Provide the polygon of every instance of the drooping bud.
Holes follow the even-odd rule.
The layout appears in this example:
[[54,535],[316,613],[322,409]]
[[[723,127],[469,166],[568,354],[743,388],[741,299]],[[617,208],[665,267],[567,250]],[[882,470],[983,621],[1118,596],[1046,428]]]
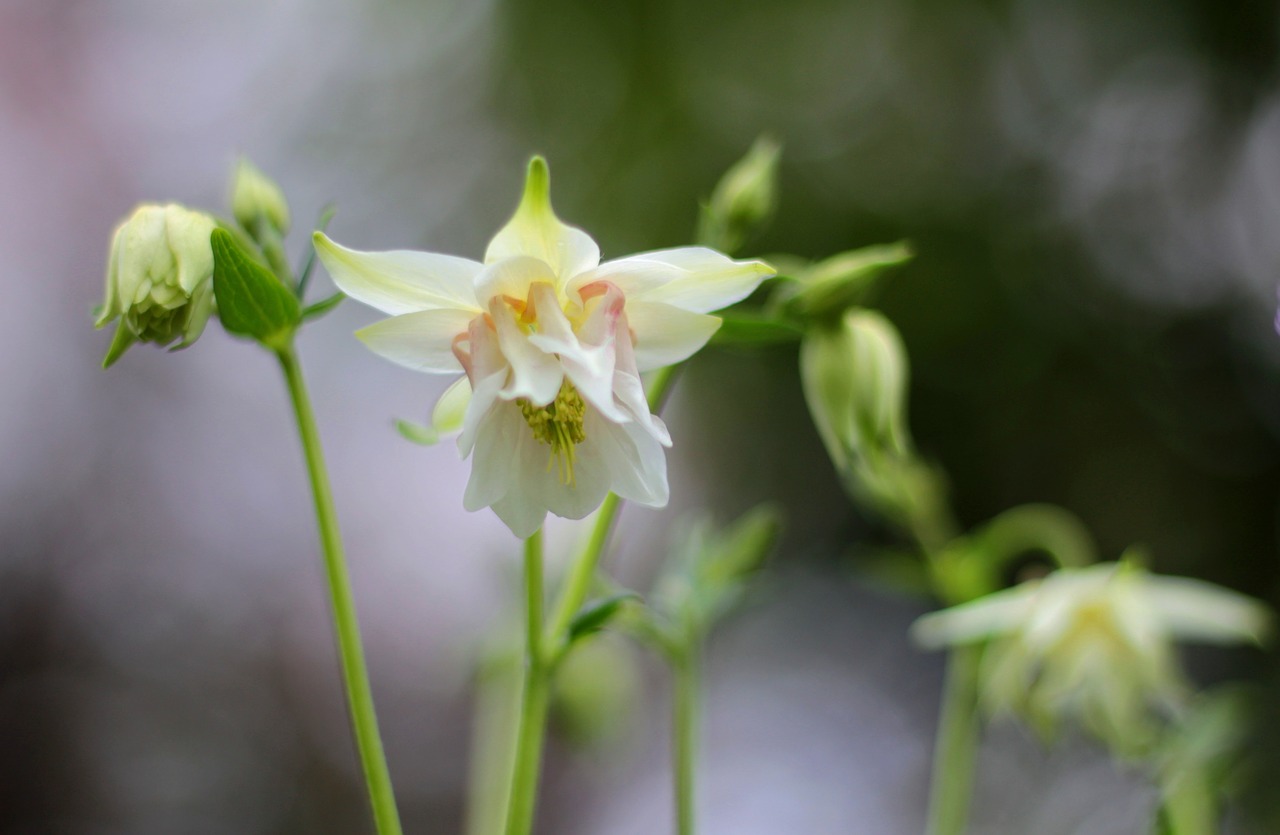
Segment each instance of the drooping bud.
[[217,224],[212,217],[176,204],[142,204],[115,231],[109,257],[104,304],[95,325],[100,328],[119,317],[117,331],[102,365],[109,367],[136,341],[166,346],[181,338],[178,348],[188,347],[200,336],[213,309],[212,277],[214,261],[209,237]]
[[264,221],[271,226],[278,235],[283,236],[288,232],[290,225],[290,214],[287,201],[279,185],[246,158],[240,157],[233,175],[231,197],[232,212],[238,223],[256,237],[255,229],[259,223]]
[[759,137],[746,155],[726,172],[718,183],[702,213],[698,238],[700,243],[726,253],[734,253],[762,226],[773,216],[777,202],[777,170],[781,145],[769,137]]
[[853,308],[845,313],[838,327],[814,327],[804,338],[801,349],[801,375],[806,400],[820,435],[837,469],[846,474],[858,461],[884,453],[903,454],[910,448],[905,423],[908,370],[905,349],[895,328],[884,316],[872,311]]

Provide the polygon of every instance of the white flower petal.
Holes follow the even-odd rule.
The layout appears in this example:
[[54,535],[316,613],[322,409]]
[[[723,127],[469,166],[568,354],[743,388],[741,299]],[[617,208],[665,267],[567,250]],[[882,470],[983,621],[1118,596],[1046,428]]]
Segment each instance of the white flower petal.
[[499,297],[490,302],[490,313],[494,323],[502,353],[510,364],[512,372],[506,386],[499,395],[505,399],[527,398],[533,405],[542,406],[550,403],[556,398],[564,378],[564,369],[555,356],[545,352],[530,342],[528,337],[517,324],[514,311]]
[[637,368],[641,372],[663,367],[683,361],[701,349],[720,327],[721,321],[718,317],[688,311],[670,305],[639,300],[628,300],[626,307],[627,321],[635,336],[633,344]]
[[930,649],[978,642],[1020,627],[1034,603],[1034,589],[1025,584],[1015,588],[991,594],[968,603],[925,615],[917,620],[910,628],[910,634],[918,645]]
[[316,252],[338,287],[350,297],[392,315],[426,310],[452,308],[480,312],[473,286],[483,266],[475,261],[449,255],[403,250],[376,252],[363,252],[342,247],[317,230],[313,236]]
[[1261,643],[1271,628],[1271,613],[1264,604],[1248,596],[1205,582],[1183,577],[1151,576],[1146,581],[1151,604],[1170,633],[1175,637],[1210,643],[1227,644],[1245,641]]
[[617,424],[596,415],[584,426],[588,439],[594,439],[595,449],[608,471],[611,490],[623,498],[648,507],[664,507],[669,501],[669,490],[665,451],[660,443],[642,427],[635,423]]
[[455,338],[467,332],[469,323],[477,314],[473,312],[455,309],[438,309],[409,313],[383,320],[356,332],[357,336],[373,351],[394,362],[415,370],[438,373],[459,373],[463,368],[453,350]]
[[568,279],[596,267],[599,262],[599,248],[588,233],[559,221],[552,208],[549,196],[549,174],[545,161],[536,156],[529,164],[524,193],[515,214],[490,242],[485,255],[485,264],[515,256],[528,256],[544,261],[560,280],[559,287]]
[[630,301],[634,299],[668,304],[694,313],[706,313],[726,307],[745,298],[753,292],[763,279],[776,273],[771,266],[761,261],[737,261],[706,247],[683,247],[644,253],[604,263],[588,274],[576,277],[566,288],[571,292],[596,281],[608,281],[618,285]]
[[527,434],[527,426],[515,403],[496,402],[479,418],[470,477],[464,493],[463,504],[466,510],[475,511],[494,504],[514,489],[519,493],[518,473],[512,466],[518,458],[522,434]]
[[448,435],[459,431],[463,428],[467,410],[472,398],[472,391],[469,379],[464,375],[448,387],[436,402],[432,414],[432,426],[439,435]]

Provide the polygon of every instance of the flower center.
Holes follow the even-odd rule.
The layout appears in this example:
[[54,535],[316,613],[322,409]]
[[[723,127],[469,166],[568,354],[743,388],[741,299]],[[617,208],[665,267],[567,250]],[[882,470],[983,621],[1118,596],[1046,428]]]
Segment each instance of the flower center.
[[585,440],[584,422],[585,406],[583,399],[571,382],[566,378],[553,402],[544,406],[535,406],[523,397],[517,400],[523,416],[530,427],[536,440],[551,447],[547,470],[557,467],[561,482],[566,485],[574,485],[575,446]]

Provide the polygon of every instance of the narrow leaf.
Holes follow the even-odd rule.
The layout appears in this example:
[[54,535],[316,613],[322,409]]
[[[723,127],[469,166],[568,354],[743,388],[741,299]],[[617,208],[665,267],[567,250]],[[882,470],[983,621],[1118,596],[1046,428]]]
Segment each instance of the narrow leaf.
[[338,292],[330,296],[303,309],[301,313],[301,321],[307,321],[323,316],[338,306],[341,302],[347,298],[345,293]]
[[587,604],[574,618],[568,630],[568,642],[571,643],[589,634],[600,630],[619,612],[623,604],[629,601],[640,601],[640,596],[633,592],[626,592]]

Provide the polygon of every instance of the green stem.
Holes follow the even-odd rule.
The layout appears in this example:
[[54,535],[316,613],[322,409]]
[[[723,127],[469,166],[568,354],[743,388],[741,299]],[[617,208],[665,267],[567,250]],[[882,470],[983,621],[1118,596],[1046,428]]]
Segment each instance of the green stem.
[[598,512],[588,541],[573,564],[561,590],[547,632],[547,642],[553,653],[558,653],[561,649],[572,620],[581,608],[591,588],[596,569],[603,554],[614,522],[621,505],[621,500],[616,494],[608,493]]
[[979,736],[977,704],[977,677],[981,649],[974,646],[953,649],[949,657],[933,760],[933,769],[929,804],[928,835],[963,835],[967,828],[975,758]]
[[317,427],[298,359],[290,346],[278,352],[292,401],[310,478],[343,677],[354,734],[366,781],[377,832],[381,835],[398,835],[402,832],[390,777],[377,724],[369,678],[362,647],[352,591]]
[[695,639],[673,658],[674,693],[673,706],[672,747],[676,824],[677,835],[693,835],[695,828],[695,775],[698,746],[698,735],[700,708],[699,692],[701,677],[699,648]]
[[529,835],[533,825],[548,707],[549,671],[543,649],[543,586],[542,533],[540,529],[526,540],[524,554],[527,626],[527,643],[520,720],[506,826],[506,835]]
[[[582,551],[574,561],[559,594],[547,633],[547,644],[554,655],[559,653],[573,618],[581,608],[590,592],[595,573],[604,552],[611,530],[621,506],[621,499],[611,492],[606,497],[597,514],[591,534]],[[681,365],[659,368],[651,377],[647,397],[650,409],[655,413],[660,411],[670,391]]]

